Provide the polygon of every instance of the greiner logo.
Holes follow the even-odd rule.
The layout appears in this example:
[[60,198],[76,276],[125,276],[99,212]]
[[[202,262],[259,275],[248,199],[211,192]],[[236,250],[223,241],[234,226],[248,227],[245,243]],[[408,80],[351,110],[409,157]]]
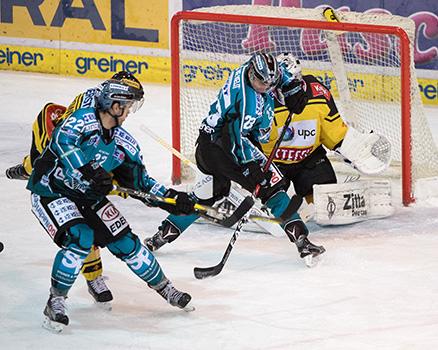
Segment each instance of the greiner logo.
[[142,74],[142,69],[147,70],[149,67],[147,62],[143,61],[135,61],[131,60],[125,61],[121,59],[117,59],[112,56],[111,55],[109,59],[105,58],[101,58],[99,59],[91,57],[78,57],[75,62],[77,69],[76,71],[80,74],[84,74],[91,70],[97,69],[102,72],[110,72],[127,71],[133,74]]
[[43,54],[38,52],[34,53],[26,51],[21,52],[19,51],[10,50],[8,47],[6,50],[0,50],[0,64],[15,65],[34,66],[38,65],[38,59],[40,62],[44,60]]
[[193,65],[184,65],[183,68],[184,79],[186,83],[192,82],[192,81],[197,79],[198,75],[198,71],[202,74],[204,79],[208,80],[212,80],[221,81],[228,78],[229,74],[231,73],[231,69],[227,67],[222,67],[219,65],[213,66],[207,65],[209,66]]

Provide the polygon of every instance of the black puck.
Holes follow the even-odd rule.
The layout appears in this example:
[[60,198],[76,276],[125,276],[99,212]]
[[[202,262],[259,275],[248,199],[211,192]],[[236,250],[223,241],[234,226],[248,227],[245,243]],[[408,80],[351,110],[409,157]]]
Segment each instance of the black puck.
[[0,252],[2,252],[4,248],[4,245],[1,241],[0,243]]

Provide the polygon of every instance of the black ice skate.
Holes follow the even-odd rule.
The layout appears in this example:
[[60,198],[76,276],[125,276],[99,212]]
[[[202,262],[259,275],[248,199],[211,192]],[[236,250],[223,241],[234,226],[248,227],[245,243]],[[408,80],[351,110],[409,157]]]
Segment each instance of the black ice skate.
[[66,296],[58,296],[51,293],[43,313],[46,317],[43,323],[43,327],[51,331],[58,333],[62,332],[63,328],[69,324],[69,319],[65,312],[66,307],[65,304]]
[[158,294],[162,296],[170,305],[177,307],[186,311],[195,311],[194,307],[188,305],[191,300],[191,296],[187,293],[177,290],[167,278],[166,278],[156,286],[148,285],[152,288],[156,290]]
[[22,164],[18,164],[18,165],[11,167],[6,170],[6,177],[9,179],[25,180],[29,179],[30,176],[27,173]]
[[97,305],[109,311],[112,309],[111,302],[113,300],[113,296],[111,292],[108,288],[105,282],[105,278],[103,276],[99,276],[93,280],[89,281],[87,279],[88,291],[93,297]]
[[179,229],[169,222],[170,221],[165,220],[159,228],[157,233],[151,237],[144,239],[144,243],[150,251],[155,251],[159,249],[164,245],[173,241],[178,238],[181,233]]
[[300,256],[305,262],[306,266],[311,267],[315,266],[319,262],[320,256],[325,252],[325,248],[322,246],[318,246],[310,242],[307,237],[303,235],[299,237],[296,243]]

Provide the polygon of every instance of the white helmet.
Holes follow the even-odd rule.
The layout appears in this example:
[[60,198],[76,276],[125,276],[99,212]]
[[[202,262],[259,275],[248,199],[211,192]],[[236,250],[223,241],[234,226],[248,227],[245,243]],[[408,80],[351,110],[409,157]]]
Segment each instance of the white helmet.
[[295,79],[301,80],[302,79],[302,75],[301,66],[299,59],[298,59],[290,53],[281,53],[281,54],[277,56],[277,61],[284,64],[287,70],[294,78]]

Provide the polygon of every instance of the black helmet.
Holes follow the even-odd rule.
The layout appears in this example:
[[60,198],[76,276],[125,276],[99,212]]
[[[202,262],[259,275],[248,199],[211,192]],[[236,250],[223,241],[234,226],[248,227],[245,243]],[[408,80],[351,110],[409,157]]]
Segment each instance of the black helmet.
[[130,102],[134,102],[130,108],[132,113],[134,113],[143,105],[143,90],[141,84],[138,82],[122,78],[121,80],[110,79],[103,82],[97,95],[97,107],[103,111],[108,111],[112,107],[113,103],[118,102],[122,108]]
[[142,86],[140,82],[132,73],[125,71],[119,71],[113,75],[111,79],[121,81],[123,81],[129,85],[131,84],[133,86],[139,90],[139,94],[141,94],[140,98],[142,98],[144,94],[144,91]]
[[251,80],[254,76],[258,79],[264,84],[268,84],[272,87],[277,85],[281,77],[281,72],[279,69],[278,62],[272,54],[266,53],[257,53],[251,57],[249,68],[250,66],[250,78]]

